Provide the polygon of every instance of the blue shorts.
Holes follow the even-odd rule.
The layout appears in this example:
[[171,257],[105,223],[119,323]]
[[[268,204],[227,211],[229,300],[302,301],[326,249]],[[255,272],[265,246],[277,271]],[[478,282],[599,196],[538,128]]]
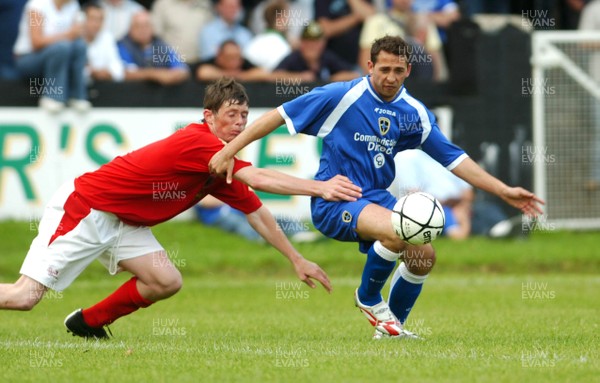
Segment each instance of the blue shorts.
[[351,202],[330,202],[314,196],[311,200],[312,219],[316,228],[326,236],[340,241],[355,242],[359,242],[359,250],[365,254],[374,242],[360,239],[356,230],[358,217],[366,205],[373,203],[389,209],[393,208],[397,201],[395,197],[386,190],[372,190],[367,192],[363,192],[363,197],[357,201]]

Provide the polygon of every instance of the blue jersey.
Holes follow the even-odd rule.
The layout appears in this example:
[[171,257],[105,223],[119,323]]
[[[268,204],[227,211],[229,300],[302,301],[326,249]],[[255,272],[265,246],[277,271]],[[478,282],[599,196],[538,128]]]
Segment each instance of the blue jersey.
[[301,133],[321,137],[323,141],[323,149],[318,172],[315,178],[319,180],[327,180],[338,174],[345,175],[354,183],[363,188],[363,195],[372,190],[385,190],[390,186],[395,177],[394,155],[400,151],[408,149],[420,148],[441,164],[450,170],[460,163],[466,156],[463,150],[448,141],[438,128],[434,115],[419,101],[414,98],[402,87],[395,99],[389,102],[384,101],[377,95],[370,82],[370,76],[349,81],[334,83],[318,88],[278,107],[279,112],[285,120],[291,134]]

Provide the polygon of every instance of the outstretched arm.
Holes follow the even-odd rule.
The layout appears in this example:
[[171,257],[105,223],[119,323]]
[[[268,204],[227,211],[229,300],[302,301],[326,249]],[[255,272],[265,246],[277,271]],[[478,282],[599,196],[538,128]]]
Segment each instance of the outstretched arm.
[[273,170],[261,168],[256,168],[252,166],[247,166],[237,171],[234,177],[238,180],[248,185],[254,189],[271,193],[289,195],[304,195],[320,197],[329,201],[354,201],[362,196],[360,187],[354,184],[345,176],[338,175],[326,181],[321,181],[302,179]]
[[536,216],[542,213],[541,206],[545,202],[531,192],[520,187],[510,187],[505,184],[484,170],[470,158],[466,158],[457,166],[451,171],[457,176],[461,178],[473,186],[498,196],[510,205],[520,210],[525,214],[532,216]]
[[260,117],[255,121],[238,136],[212,157],[209,163],[209,168],[211,173],[221,175],[226,175],[227,179],[227,183],[231,183],[233,166],[233,157],[242,149],[252,142],[265,136],[284,124],[284,120],[275,108]]
[[312,288],[317,287],[312,279],[318,280],[329,293],[332,289],[331,284],[326,273],[316,264],[305,259],[291,244],[267,208],[263,206],[256,211],[247,215],[248,222],[264,239],[286,257],[293,265],[299,279],[301,280]]

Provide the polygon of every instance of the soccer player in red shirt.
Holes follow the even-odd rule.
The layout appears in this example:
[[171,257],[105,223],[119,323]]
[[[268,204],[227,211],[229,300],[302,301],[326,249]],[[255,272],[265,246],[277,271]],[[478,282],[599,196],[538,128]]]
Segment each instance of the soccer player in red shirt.
[[61,187],[54,195],[46,208],[40,224],[38,236],[34,239],[20,271],[22,275],[14,284],[0,284],[0,309],[30,310],[38,303],[47,289],[62,291],[96,258],[103,262],[111,274],[126,270],[134,276],[105,299],[91,307],[74,311],[64,321],[69,332],[82,337],[108,338],[104,326],[123,316],[173,295],[182,287],[182,277],[151,232],[150,226],[166,221],[189,208],[209,194],[245,213],[250,223],[261,236],[290,260],[299,278],[314,289],[314,279],[330,292],[331,285],[327,275],[318,265],[303,258],[289,242],[269,211],[249,188],[279,194],[318,196],[331,201],[352,201],[361,196],[361,189],[344,176],[337,176],[327,181],[304,180],[271,170],[255,168],[250,163],[235,159],[232,183],[209,173],[208,164],[212,156],[243,131],[247,122],[248,97],[242,85],[231,79],[221,79],[208,86],[204,101],[204,124],[192,123],[166,138],[114,159],[93,172],[86,173]]

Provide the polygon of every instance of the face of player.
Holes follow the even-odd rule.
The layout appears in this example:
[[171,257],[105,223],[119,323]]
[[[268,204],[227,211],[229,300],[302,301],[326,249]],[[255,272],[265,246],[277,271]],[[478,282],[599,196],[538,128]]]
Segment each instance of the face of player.
[[220,139],[225,142],[230,142],[242,132],[247,124],[248,108],[248,104],[232,104],[227,102],[215,112],[208,110],[204,110],[204,117],[212,132],[214,134]]
[[368,67],[371,84],[375,90],[384,101],[392,101],[395,97],[405,80],[409,76],[411,69],[411,65],[407,63],[405,57],[384,51],[381,51],[377,57],[376,64],[369,60]]

